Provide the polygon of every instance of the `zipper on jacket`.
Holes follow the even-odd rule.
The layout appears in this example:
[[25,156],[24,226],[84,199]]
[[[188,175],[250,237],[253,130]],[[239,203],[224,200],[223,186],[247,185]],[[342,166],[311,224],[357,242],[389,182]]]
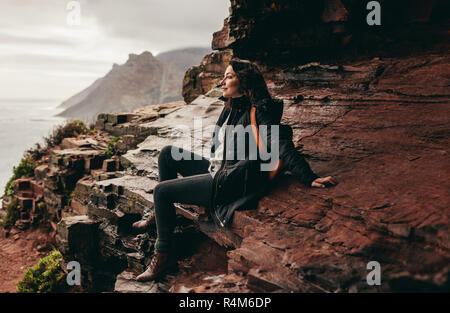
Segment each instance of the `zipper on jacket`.
[[[216,172],[216,177],[218,174],[222,174],[221,170],[225,167],[226,159],[226,149],[227,135],[226,128],[225,129],[225,133],[223,145],[223,152],[221,165],[217,173]],[[218,175],[217,180],[216,187],[216,191],[214,195],[214,205],[213,209],[218,220],[221,226],[224,227],[225,225],[219,217],[217,213],[216,206],[217,208],[216,201],[217,195],[219,183],[220,183],[220,178]],[[227,124],[224,126],[226,127]]]
[[225,225],[221,220],[219,216],[218,215],[216,210],[214,210],[217,218],[221,226],[224,227]]
[[[221,168],[225,168],[225,174],[226,172],[226,152],[227,146],[226,148],[227,134],[226,130],[225,128],[225,133],[223,145],[223,155],[221,167],[220,166],[219,171],[216,175],[223,169]],[[222,227],[226,227],[225,226],[224,222],[219,217],[215,206],[213,209],[217,218],[219,222]],[[216,189],[214,201],[214,205],[216,206],[215,200],[216,200],[219,182],[220,177],[218,177],[216,187]],[[244,183],[244,195],[246,191],[246,182],[248,174],[248,169],[246,169],[246,171]],[[233,110],[230,111],[229,121],[231,121],[236,117],[236,113],[235,112],[234,116],[231,116]],[[231,125],[229,124],[234,125],[234,123],[228,123],[224,126]]]
[[[223,173],[223,170],[221,173],[222,166],[216,174],[217,178],[216,188],[215,197],[216,199],[217,195],[218,187],[220,183],[220,176],[217,176]],[[214,206],[213,210],[215,213],[216,217],[218,220],[221,226],[223,227],[225,226],[221,219],[220,218],[217,213],[216,206],[217,208],[216,201],[214,201],[215,208]]]

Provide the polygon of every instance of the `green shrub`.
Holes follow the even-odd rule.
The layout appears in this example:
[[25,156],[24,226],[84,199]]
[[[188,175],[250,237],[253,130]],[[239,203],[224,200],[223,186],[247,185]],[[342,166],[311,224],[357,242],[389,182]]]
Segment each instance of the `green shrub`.
[[114,155],[115,155],[117,151],[116,150],[116,145],[118,141],[122,139],[122,138],[120,135],[119,137],[115,137],[110,140],[107,144],[107,146],[105,154],[106,158],[110,158]]
[[75,137],[79,136],[81,134],[85,134],[91,132],[82,121],[78,120],[71,121],[66,121],[65,124],[59,125],[54,128],[52,132],[49,136],[44,138],[45,146],[41,146],[38,142],[34,148],[28,149],[25,153],[25,157],[29,157],[36,161],[46,154],[49,149],[58,145],[61,144],[64,138]]
[[36,143],[34,147],[35,148],[31,148],[25,151],[24,156],[25,157],[30,157],[32,160],[37,161],[41,159],[47,152],[47,148],[43,146],[39,143]]
[[47,149],[61,144],[64,138],[75,137],[79,136],[81,134],[86,134],[89,130],[83,122],[79,120],[75,120],[71,121],[68,121],[63,125],[56,126],[50,136],[45,138]]
[[38,214],[33,220],[33,225],[36,225],[42,221],[42,222],[46,222],[49,221],[48,217],[48,213],[46,209],[46,205],[44,201],[43,200],[39,200],[35,205]]
[[91,134],[92,133],[96,133],[97,131],[97,129],[95,127],[95,122],[91,122],[88,127]]
[[13,167],[13,175],[9,180],[6,185],[4,191],[4,195],[9,196],[13,195],[14,193],[14,181],[20,178],[25,177],[30,177],[34,176],[34,171],[37,166],[37,164],[30,158],[32,157],[24,157],[22,159],[17,167]]
[[53,250],[48,256],[41,259],[37,265],[28,269],[24,274],[23,279],[17,283],[17,291],[21,293],[38,293],[59,292],[64,291],[67,286],[65,280],[66,275],[61,266],[62,257],[59,251]]
[[19,213],[20,207],[19,201],[17,197],[14,197],[7,207],[7,213],[5,217],[3,218],[2,222],[2,226],[6,229],[8,229],[15,225],[15,223],[19,217]]
[[70,205],[72,200],[75,196],[76,194],[75,195],[75,190],[71,191],[69,195],[67,197],[67,201],[68,205]]

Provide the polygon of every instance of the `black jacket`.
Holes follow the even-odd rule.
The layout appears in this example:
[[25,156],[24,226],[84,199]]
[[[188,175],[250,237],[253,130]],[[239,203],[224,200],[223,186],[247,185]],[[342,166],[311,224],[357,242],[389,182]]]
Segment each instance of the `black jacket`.
[[[214,177],[211,204],[212,209],[211,215],[216,224],[225,227],[231,222],[235,210],[256,209],[259,200],[270,190],[270,182],[267,171],[262,171],[260,165],[268,161],[263,161],[258,153],[255,155],[250,153],[256,149],[249,149],[250,144],[257,145],[253,135],[250,133],[240,140],[245,140],[245,158],[237,159],[237,153],[238,137],[234,142],[234,146],[226,147],[227,140],[223,140],[224,150],[223,160],[220,168]],[[288,170],[307,186],[311,186],[312,181],[319,177],[313,172],[301,153],[296,150],[292,141],[293,134],[290,125],[280,125],[283,108],[283,100],[275,99],[263,99],[252,105],[246,96],[237,98],[231,98],[232,110],[224,107],[217,121],[211,144],[211,154],[214,153],[218,140],[217,136],[218,130],[229,116],[228,125],[241,125],[245,127],[251,124],[250,119],[250,110],[251,106],[256,106],[256,119],[258,126],[267,125],[267,136],[265,136],[265,145],[269,152],[271,147],[271,139],[270,125],[279,125],[279,155],[284,164],[283,171]],[[220,96],[220,100],[226,101],[228,99]],[[226,132],[226,137],[234,135]]]

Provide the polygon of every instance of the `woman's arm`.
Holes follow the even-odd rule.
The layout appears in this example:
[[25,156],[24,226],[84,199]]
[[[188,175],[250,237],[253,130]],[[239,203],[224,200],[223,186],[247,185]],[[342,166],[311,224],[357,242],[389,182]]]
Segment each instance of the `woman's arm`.
[[[288,170],[304,184],[309,187],[326,187],[325,183],[336,184],[335,180],[330,176],[322,178],[313,172],[309,165],[302,154],[296,150],[292,140],[293,135],[292,132],[292,128],[288,125],[279,125],[279,148],[280,154],[279,156],[283,163],[284,167]],[[270,124],[278,125],[280,121],[275,121],[272,117],[270,106],[267,102],[259,102],[255,105],[256,109],[256,117],[258,125],[267,125],[267,138],[263,138],[264,143],[272,143],[272,141],[277,139],[272,137]]]
[[[324,188],[329,184],[334,185],[338,184],[332,176],[320,177],[313,172],[302,154],[296,150],[293,144],[292,139],[292,129],[287,125],[280,125],[280,157],[288,170],[302,182],[307,186]],[[286,130],[287,127],[290,130]]]
[[259,128],[262,124],[267,126],[267,137],[263,138],[264,144],[267,148],[267,143],[270,143],[269,148],[275,144],[273,142],[278,138],[272,137],[271,125],[279,125],[279,132],[278,140],[279,150],[279,157],[282,161],[285,168],[287,169],[303,183],[308,186],[311,186],[311,184],[318,176],[313,172],[301,153],[296,150],[292,142],[292,130],[290,126],[286,125],[280,125],[278,120],[276,122],[271,113],[270,103],[264,101],[260,101],[255,105],[256,109],[256,118]]
[[283,163],[287,170],[288,170],[304,184],[309,187],[319,176],[313,172],[304,157],[300,152],[296,150],[292,141],[293,140],[287,140],[280,138],[280,157]]

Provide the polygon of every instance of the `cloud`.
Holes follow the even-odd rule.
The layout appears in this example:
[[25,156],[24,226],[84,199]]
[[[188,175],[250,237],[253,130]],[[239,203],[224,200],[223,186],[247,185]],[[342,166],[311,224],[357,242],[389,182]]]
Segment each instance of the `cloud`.
[[83,14],[95,16],[99,25],[110,35],[128,39],[132,38],[138,40],[147,42],[158,51],[163,51],[175,48],[195,45],[210,46],[213,32],[221,29],[223,25],[223,20],[228,14],[229,0],[193,0],[189,1],[183,0],[150,0],[120,1],[100,0],[81,5]]
[[53,0],[2,0],[2,17],[0,21],[0,84],[9,88],[2,88],[2,97],[12,98],[24,96],[22,85],[27,85],[27,96],[32,97],[52,98],[51,94],[56,92],[58,97],[67,98],[92,82],[93,76],[101,77],[111,68],[113,63],[125,63],[129,53],[138,54],[148,50],[155,55],[160,52],[183,47],[201,46],[206,47],[210,46],[213,32],[219,30],[223,25],[223,20],[228,14],[229,0],[95,0],[80,0],[81,12],[81,26],[71,26],[67,24],[67,11],[66,6],[69,1]]

